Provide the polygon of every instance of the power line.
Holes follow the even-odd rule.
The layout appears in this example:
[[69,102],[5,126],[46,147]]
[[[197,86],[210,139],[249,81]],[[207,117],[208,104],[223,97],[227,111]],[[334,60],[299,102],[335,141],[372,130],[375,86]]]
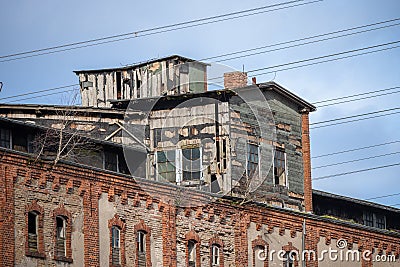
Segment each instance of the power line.
[[[250,49],[239,51],[229,53],[217,56],[205,58],[198,61],[201,61],[223,57],[230,55],[240,54],[246,52],[259,50],[263,49],[282,45],[287,44],[291,44],[291,45],[286,46],[268,50],[237,56],[227,58],[219,60],[216,60],[216,62],[221,62],[252,56],[291,48],[312,44],[335,39],[349,36],[373,31],[400,25],[400,23],[396,23],[394,24],[388,25],[374,28],[355,32],[326,38],[321,39],[297,44],[293,44],[294,43],[303,40],[313,39],[317,37],[330,35],[335,34],[339,32],[344,32],[354,30],[354,28],[347,29],[339,31],[308,37],[279,43]],[[388,21],[384,22],[357,27],[356,28],[370,27],[371,25],[375,25],[383,23],[387,23]],[[396,20],[400,20],[400,19],[393,19]]]
[[[50,47],[38,49],[0,56],[0,58],[13,58],[0,61],[3,62],[14,60],[55,53],[76,49],[120,41],[135,38],[183,29],[193,27],[219,22],[245,17],[290,8],[309,4],[324,1],[322,0],[317,0],[300,3],[306,0],[294,0],[271,5],[264,6],[240,11],[198,19],[151,28],[147,29],[99,38]],[[55,51],[50,50],[62,49]],[[44,52],[49,51],[51,52]]]
[[358,159],[347,161],[346,161],[335,163],[314,167],[311,169],[318,169],[323,168],[340,165],[356,162],[361,161],[383,157],[396,154],[399,154],[400,152],[392,152],[394,153],[390,153],[382,154],[374,156],[366,157]]
[[365,199],[367,200],[372,200],[384,198],[394,196],[400,195],[400,193],[394,193],[396,194],[391,194],[379,196],[370,198]]
[[[315,60],[327,58],[350,53],[367,50],[384,46],[396,44],[400,43],[400,40],[396,40],[398,41],[394,41],[376,45],[350,50],[331,54],[312,58],[305,59],[297,61],[281,64],[273,66],[256,69],[250,70],[246,72],[248,73],[257,72],[262,70],[271,69],[296,64],[307,62]],[[399,47],[400,46],[396,46],[394,47],[387,48],[385,49],[372,51],[372,52],[376,52],[385,50]],[[353,55],[355,56],[365,54],[363,53],[359,54]],[[344,57],[342,58],[338,58],[335,60],[346,58],[348,57]],[[277,70],[280,71],[282,70]]]
[[400,86],[396,86],[396,87],[387,88],[378,90],[371,91],[363,93],[361,93],[345,96],[329,99],[317,101],[312,103],[314,105],[321,103],[323,103],[335,101],[340,100],[361,96],[378,93],[381,92],[386,91],[386,93],[370,96],[353,99],[341,101],[340,102],[330,103],[322,105],[317,105],[318,108],[328,106],[345,103],[368,99],[392,94],[399,93],[400,91],[390,92],[388,92],[387,91],[395,90],[400,88]]
[[397,108],[394,108],[382,110],[371,112],[360,114],[349,116],[338,118],[322,121],[311,123],[310,124],[310,125],[321,124],[329,122],[331,122],[335,121],[348,119],[358,117],[375,114],[378,113],[386,112],[400,109],[400,107],[395,107]]
[[76,89],[65,90],[60,92],[50,93],[38,96],[36,96],[20,99],[15,100],[7,102],[8,103],[13,103],[21,101],[26,100],[34,99],[43,97],[48,96],[54,95],[62,93],[72,92],[78,90],[80,90],[76,88]]
[[329,99],[317,101],[312,103],[312,104],[316,104],[328,102],[345,99],[354,97],[359,96],[375,93],[379,92],[392,90],[400,88],[400,86],[396,86],[394,87],[393,87],[377,90],[366,92],[365,93],[361,93],[345,96]]
[[341,176],[357,173],[370,171],[378,169],[386,168],[400,165],[400,163],[395,163],[397,164],[393,164],[381,166],[370,168],[347,172],[334,174],[330,175],[322,176],[314,178],[311,179],[313,180],[319,180],[331,178]]
[[20,94],[18,95],[16,95],[0,98],[0,100],[15,98],[23,96],[35,94],[43,92],[52,91],[53,91],[66,88],[75,86],[79,86],[79,84],[71,84],[73,85],[68,85],[57,87],[41,90],[33,92]]
[[[340,55],[352,53],[371,49],[386,46],[400,43],[400,40],[396,40],[398,41],[389,42],[377,45],[365,47],[360,48],[326,55],[295,61],[272,66],[255,69],[247,71],[247,73],[257,72],[262,70],[273,69],[286,66],[293,65],[301,63],[313,61],[326,58],[333,57]],[[265,72],[256,74],[254,75],[262,75],[279,72],[298,68],[330,62],[354,57],[364,55],[370,54],[383,51],[394,49],[400,47],[400,45],[389,47],[379,49],[346,56],[315,62],[304,64],[297,66],[279,69],[274,71]],[[220,76],[220,77],[209,78],[208,80],[214,80],[221,79],[224,77]]]
[[313,159],[318,158],[330,156],[340,154],[352,152],[367,149],[372,148],[389,145],[392,144],[399,143],[400,141],[400,140],[395,140],[397,141],[394,141],[383,143],[367,146],[363,147],[355,148],[347,150],[340,151],[331,153],[314,156],[312,157]]
[[341,122],[334,123],[330,124],[317,126],[313,127],[310,127],[310,129],[315,129],[327,127],[339,125],[344,124],[361,121],[376,118],[383,117],[391,115],[400,114],[400,111],[396,112],[394,112],[386,114],[380,115],[372,116],[365,118],[363,118],[352,120]]

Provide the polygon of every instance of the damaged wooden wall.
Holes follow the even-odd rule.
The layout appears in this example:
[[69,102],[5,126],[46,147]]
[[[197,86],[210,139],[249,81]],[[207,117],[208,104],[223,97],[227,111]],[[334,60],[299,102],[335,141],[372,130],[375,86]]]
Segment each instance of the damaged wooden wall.
[[82,102],[82,106],[101,107],[111,107],[110,100],[133,99],[190,93],[203,92],[207,90],[206,81],[205,83],[207,65],[197,62],[189,62],[185,59],[178,57],[173,57],[149,63],[120,68],[99,70],[81,71],[74,72],[79,76]]

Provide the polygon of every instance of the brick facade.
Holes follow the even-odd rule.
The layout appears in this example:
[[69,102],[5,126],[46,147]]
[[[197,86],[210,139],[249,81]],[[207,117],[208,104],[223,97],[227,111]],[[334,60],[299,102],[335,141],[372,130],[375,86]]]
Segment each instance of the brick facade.
[[[206,206],[181,208],[163,199],[161,186],[151,196],[143,192],[131,177],[103,171],[63,164],[51,167],[45,163],[33,164],[24,156],[10,152],[2,156],[0,167],[2,176],[1,189],[7,193],[2,195],[2,215],[6,213],[10,216],[2,216],[1,227],[2,266],[53,265],[60,261],[53,256],[54,250],[54,216],[61,215],[66,217],[71,224],[71,239],[72,253],[67,249],[67,256],[71,254],[72,262],[62,261],[68,266],[108,266],[110,253],[110,235],[103,236],[101,230],[115,224],[125,231],[122,255],[126,260],[122,263],[134,267],[136,246],[135,234],[139,230],[147,232],[146,251],[150,252],[148,264],[155,266],[184,266],[187,260],[187,240],[196,240],[196,266],[211,266],[211,255],[210,246],[215,243],[219,245],[223,254],[219,266],[252,266],[255,258],[253,254],[255,245],[265,246],[269,249],[288,249],[294,247],[300,251],[304,223],[306,227],[304,248],[317,250],[321,244],[333,246],[333,240],[344,239],[352,246],[362,251],[367,249],[400,255],[400,235],[395,233],[322,218],[314,215],[250,203],[243,205],[227,199],[221,199]],[[42,217],[39,225],[42,230],[43,241],[39,242],[40,258],[26,254],[26,212],[31,210],[38,212]],[[331,266],[317,261],[308,261],[306,266]],[[364,260],[360,265],[365,266],[375,266]],[[14,230],[17,236],[7,235]],[[102,257],[107,257],[107,263],[102,262]],[[273,258],[273,262],[282,265],[277,260]],[[106,240],[107,246],[102,240]]]

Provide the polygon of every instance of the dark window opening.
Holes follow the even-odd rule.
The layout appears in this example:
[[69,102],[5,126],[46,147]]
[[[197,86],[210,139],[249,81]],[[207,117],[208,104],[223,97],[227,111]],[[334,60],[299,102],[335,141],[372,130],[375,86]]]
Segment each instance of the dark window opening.
[[117,99],[122,99],[122,85],[121,72],[116,72],[116,83]]
[[118,170],[118,157],[117,153],[110,151],[104,151],[104,167],[107,171],[108,170],[117,172]]
[[8,129],[1,128],[0,131],[0,147],[9,148],[11,147],[11,142],[10,144],[11,139],[10,136],[11,138],[10,130]]
[[284,256],[284,267],[294,267],[293,255],[289,252],[286,252]]
[[23,130],[22,133],[15,132],[13,135],[12,139],[12,143],[13,149],[18,151],[25,152],[32,152],[33,149],[32,148],[31,135],[29,135],[23,134]]
[[221,191],[221,189],[219,183],[215,174],[212,174],[211,177],[211,192],[213,193],[217,193]]
[[249,176],[253,175],[258,171],[259,157],[258,150],[258,146],[254,144],[248,144],[247,151],[247,175]]
[[59,257],[66,257],[66,219],[62,217],[58,216],[56,218],[56,255]]
[[138,231],[137,236],[137,242],[138,258],[138,262],[140,267],[145,267],[146,265],[146,233],[142,231]]
[[120,265],[120,229],[116,226],[112,226],[111,231],[111,239],[112,259],[112,265]]
[[200,149],[201,148],[192,148],[190,149],[183,149],[182,152],[182,160],[183,176],[183,180],[199,180],[201,175],[201,169],[200,171],[201,166]]
[[277,148],[275,149],[274,160],[274,184],[277,185],[286,185],[286,159],[284,150]]
[[159,177],[166,180],[170,182],[175,182],[176,180],[175,155],[175,150],[171,150],[169,151],[161,151],[157,152],[157,170]]
[[29,212],[28,215],[28,247],[31,252],[37,252],[38,250],[38,214],[34,212]]
[[367,212],[365,212],[364,215],[364,225],[374,227],[374,217],[373,213]]
[[385,216],[376,215],[376,227],[380,229],[386,229]]
[[188,243],[188,248],[187,246],[188,252],[188,259],[189,267],[196,267],[196,242],[193,240],[189,240]]

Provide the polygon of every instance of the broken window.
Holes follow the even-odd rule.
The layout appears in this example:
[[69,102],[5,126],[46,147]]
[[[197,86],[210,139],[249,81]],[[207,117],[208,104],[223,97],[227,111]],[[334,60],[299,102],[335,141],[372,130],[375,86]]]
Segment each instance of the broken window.
[[274,184],[277,185],[281,185],[286,186],[286,155],[284,150],[280,148],[276,148],[275,150],[274,161]]
[[12,148],[15,150],[23,152],[31,152],[33,151],[32,146],[32,136],[23,132],[14,132],[12,138]]
[[176,181],[176,177],[175,156],[175,150],[171,150],[167,151],[161,151],[157,152],[157,170],[159,177],[160,177],[170,182],[174,182]]
[[258,170],[259,159],[258,146],[259,145],[249,143],[247,147],[247,175],[250,176],[254,175]]
[[182,149],[182,160],[183,176],[183,180],[199,180],[201,176],[201,165],[200,148],[198,147],[196,148],[190,148]]
[[188,243],[188,248],[187,246],[188,254],[188,263],[189,267],[196,267],[196,245],[197,245],[195,240],[189,240]]
[[67,223],[65,218],[61,216],[57,216],[56,219],[56,253],[57,257],[66,257],[66,225]]
[[122,152],[105,150],[103,154],[104,154],[104,169],[108,170],[122,173],[127,174],[129,174],[129,169],[125,160],[124,154]]
[[113,266],[118,265],[120,265],[121,260],[120,259],[120,229],[116,226],[112,226],[111,229],[111,238],[112,260],[111,258],[112,264]]
[[122,99],[122,83],[121,72],[116,72],[116,86],[117,96],[116,94],[117,99]]
[[9,129],[1,128],[0,131],[0,147],[9,148],[10,148],[10,131]]
[[146,266],[146,233],[143,231],[138,231],[137,234],[137,246],[138,258],[139,266]]
[[30,252],[37,252],[38,250],[38,223],[39,217],[38,213],[31,211],[33,212],[28,212],[28,248]]
[[294,267],[294,261],[293,256],[290,252],[286,252],[284,256],[284,267]]
[[117,172],[118,168],[118,158],[117,153],[110,151],[104,151],[104,168],[107,170],[109,170]]

